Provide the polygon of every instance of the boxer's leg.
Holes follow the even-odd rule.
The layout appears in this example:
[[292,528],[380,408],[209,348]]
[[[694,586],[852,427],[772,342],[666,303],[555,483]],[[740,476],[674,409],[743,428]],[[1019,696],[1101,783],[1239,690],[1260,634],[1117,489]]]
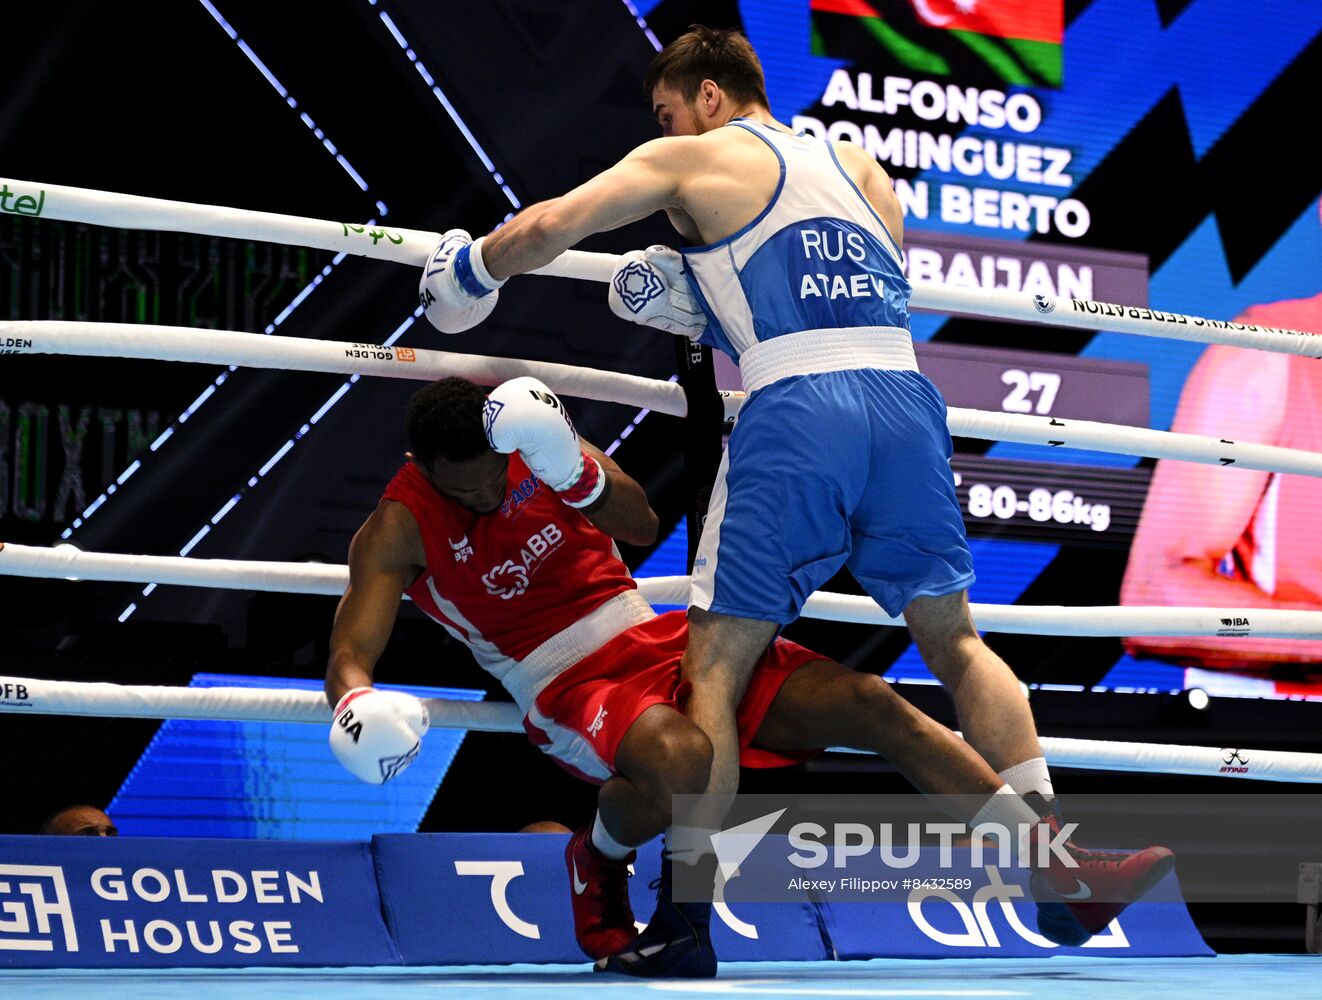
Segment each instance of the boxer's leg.
[[[1043,759],[1028,701],[1011,669],[978,635],[970,614],[965,590],[939,597],[920,597],[909,603],[904,612],[909,629],[925,662],[953,698],[963,736],[1000,773],[1029,761]],[[1049,793],[1049,781],[1042,787],[1015,788],[1023,792]]]
[[662,833],[670,822],[672,796],[687,794],[700,794],[707,786],[712,759],[712,745],[699,726],[669,705],[652,705],[635,720],[620,742],[615,755],[615,775],[601,786],[598,801],[600,814],[609,834],[618,842],[632,847],[645,843]]
[[869,750],[888,758],[915,787],[924,792],[985,798],[1003,785],[988,763],[969,745],[895,693],[890,684],[877,675],[853,671],[833,661],[822,659],[803,664],[785,680],[752,741],[754,746],[773,751],[794,751],[832,746]]

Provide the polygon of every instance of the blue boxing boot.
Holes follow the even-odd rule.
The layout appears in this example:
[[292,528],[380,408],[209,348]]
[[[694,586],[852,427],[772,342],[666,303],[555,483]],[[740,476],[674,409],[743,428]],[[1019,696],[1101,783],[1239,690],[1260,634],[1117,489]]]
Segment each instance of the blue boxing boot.
[[[669,851],[663,850],[661,877],[652,886],[658,889],[656,909],[646,928],[626,950],[597,962],[595,971],[621,974],[641,978],[713,978],[717,971],[717,961],[710,938],[711,901],[677,902],[673,900],[672,861]],[[714,886],[716,858],[706,855],[697,867],[703,874],[710,870],[710,881]]]

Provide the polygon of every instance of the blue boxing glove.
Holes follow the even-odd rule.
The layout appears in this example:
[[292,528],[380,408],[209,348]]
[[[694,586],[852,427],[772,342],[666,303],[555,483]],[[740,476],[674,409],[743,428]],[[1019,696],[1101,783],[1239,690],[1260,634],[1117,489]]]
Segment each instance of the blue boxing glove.
[[492,278],[482,261],[481,249],[485,237],[473,241],[469,233],[460,228],[445,232],[426,264],[419,288],[420,302],[430,323],[443,333],[453,334],[472,328],[490,315],[498,299],[498,290],[506,281]]

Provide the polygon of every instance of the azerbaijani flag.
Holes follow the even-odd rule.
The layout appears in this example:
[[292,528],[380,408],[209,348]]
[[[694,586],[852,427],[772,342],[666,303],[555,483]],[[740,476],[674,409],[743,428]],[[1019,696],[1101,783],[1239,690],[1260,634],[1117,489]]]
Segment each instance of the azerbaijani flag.
[[862,68],[875,61],[880,47],[906,69],[927,75],[950,76],[973,84],[982,81],[1011,85],[1060,87],[1062,80],[1062,49],[1064,26],[1064,0],[809,0],[812,16],[812,42],[814,54],[850,59]]

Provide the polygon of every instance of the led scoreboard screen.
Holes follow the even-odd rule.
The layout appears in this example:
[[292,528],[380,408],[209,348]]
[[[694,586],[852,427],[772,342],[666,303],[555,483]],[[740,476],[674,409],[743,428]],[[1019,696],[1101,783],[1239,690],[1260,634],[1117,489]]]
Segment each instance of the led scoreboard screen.
[[[1322,173],[1301,143],[1322,92],[1322,5],[1310,0],[1257,4],[1220,0],[753,0],[721,5],[721,24],[709,4],[665,0],[634,5],[665,42],[694,22],[742,28],[763,60],[773,115],[798,131],[863,147],[889,172],[904,211],[906,264],[912,282],[1086,300],[1322,333]],[[1036,604],[1105,604],[1322,609],[1322,482],[1306,477],[957,438],[953,469],[980,576],[971,599]],[[1198,343],[916,312],[911,323],[920,365],[954,407],[1053,416],[1322,451],[1322,366],[1308,359]],[[1194,683],[1222,694],[1322,694],[1322,641],[1132,638],[1108,645],[1114,656],[1083,683],[1172,689]],[[718,364],[722,388],[738,388],[737,368]]]

